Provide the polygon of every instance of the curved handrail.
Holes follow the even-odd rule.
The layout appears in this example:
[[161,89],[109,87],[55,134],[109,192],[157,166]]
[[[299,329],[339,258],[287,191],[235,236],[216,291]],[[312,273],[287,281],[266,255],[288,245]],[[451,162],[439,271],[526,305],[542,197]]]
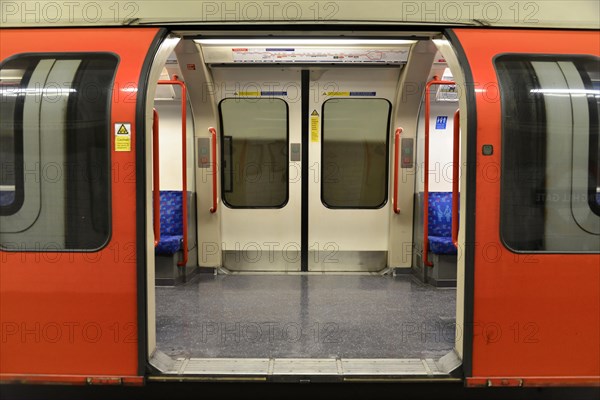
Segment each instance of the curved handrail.
[[209,127],[208,129],[211,135],[211,145],[212,171],[212,206],[210,210],[211,213],[216,213],[218,205],[217,204],[217,148],[217,134],[215,128]]
[[452,241],[455,247],[458,248],[459,210],[459,152],[460,130],[460,110],[457,109],[454,115],[453,126],[453,167],[452,200]]
[[392,200],[393,204],[393,208],[395,214],[400,214],[400,209],[398,203],[398,167],[399,161],[400,136],[404,128],[398,127],[395,132],[394,145],[394,177],[393,198]]
[[428,222],[429,206],[428,202],[429,194],[429,142],[430,108],[430,87],[434,85],[455,85],[456,82],[440,80],[435,75],[432,80],[427,83],[425,89],[425,124],[424,147],[424,190],[423,207],[424,211],[423,224],[423,242],[422,259],[425,266],[433,267],[433,263],[428,260],[429,243],[428,236]]
[[159,156],[159,115],[155,108],[153,110],[153,124],[152,128],[153,132],[153,202],[153,218],[154,240],[154,246],[156,247],[160,241],[160,179]]
[[183,235],[183,256],[181,261],[176,264],[179,266],[186,266],[188,261],[188,220],[187,216],[188,212],[187,207],[187,133],[186,129],[187,125],[187,93],[185,84],[181,81],[179,81],[177,75],[173,75],[173,80],[159,80],[157,84],[168,85],[179,85],[181,88],[181,98],[182,132],[182,213]]

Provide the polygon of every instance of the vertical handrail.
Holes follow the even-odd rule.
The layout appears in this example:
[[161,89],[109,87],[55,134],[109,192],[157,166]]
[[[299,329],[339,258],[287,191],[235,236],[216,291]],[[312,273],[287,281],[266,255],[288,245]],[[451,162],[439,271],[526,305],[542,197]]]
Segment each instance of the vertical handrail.
[[179,85],[181,88],[181,103],[182,125],[182,212],[183,234],[183,255],[182,260],[176,264],[179,266],[186,266],[188,261],[188,220],[187,216],[188,212],[187,207],[187,133],[186,129],[187,115],[187,93],[185,84],[181,81],[179,81],[177,75],[173,75],[173,80],[159,80],[157,84],[168,85]]
[[156,247],[160,241],[160,179],[159,156],[159,115],[155,108],[153,110],[153,124],[152,128],[153,132],[153,195],[153,218],[154,240],[154,246]]
[[393,199],[393,207],[394,213],[399,214],[400,210],[398,203],[398,175],[399,155],[400,157],[399,150],[400,146],[399,144],[400,140],[400,136],[404,128],[398,127],[395,132],[394,145],[394,176]]
[[211,135],[211,148],[212,170],[212,206],[210,209],[211,214],[217,211],[217,153],[216,149],[217,145],[217,134],[215,128],[209,127],[209,131]]
[[458,108],[454,114],[453,125],[453,166],[452,199],[452,241],[455,247],[458,248],[459,208],[459,152],[460,130],[460,111]]
[[430,88],[434,85],[455,85],[455,82],[441,80],[435,75],[431,81],[427,82],[425,90],[425,124],[424,147],[424,192],[423,205],[424,211],[423,216],[423,250],[422,257],[424,265],[431,267],[433,267],[433,263],[428,260],[429,243],[428,236],[428,224],[429,206],[428,202],[429,194],[429,142],[430,108]]

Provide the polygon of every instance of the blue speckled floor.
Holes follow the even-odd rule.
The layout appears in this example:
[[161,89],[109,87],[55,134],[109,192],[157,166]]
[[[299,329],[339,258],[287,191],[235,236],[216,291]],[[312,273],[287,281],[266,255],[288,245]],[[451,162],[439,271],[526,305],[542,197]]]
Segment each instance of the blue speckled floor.
[[200,274],[187,284],[177,287],[156,287],[157,329],[157,344],[159,349],[172,357],[301,358],[438,358],[450,351],[454,345],[455,289],[438,289],[421,283],[409,275],[389,276],[346,275],[219,275]]

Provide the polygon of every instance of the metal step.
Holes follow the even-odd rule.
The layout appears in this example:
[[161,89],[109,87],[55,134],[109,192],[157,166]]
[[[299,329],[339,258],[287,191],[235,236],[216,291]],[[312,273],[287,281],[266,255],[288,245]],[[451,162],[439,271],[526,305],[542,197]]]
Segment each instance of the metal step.
[[162,371],[164,375],[189,376],[235,376],[239,375],[254,376],[335,376],[343,377],[348,376],[426,377],[439,377],[450,376],[445,372],[441,370],[433,359],[328,359],[306,358],[255,358],[249,359],[237,358],[179,358],[169,365],[167,369]]

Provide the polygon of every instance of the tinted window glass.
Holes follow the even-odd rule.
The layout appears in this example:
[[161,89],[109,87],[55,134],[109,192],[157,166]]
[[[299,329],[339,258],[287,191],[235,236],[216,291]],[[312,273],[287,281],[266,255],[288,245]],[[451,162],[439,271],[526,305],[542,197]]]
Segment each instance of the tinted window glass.
[[501,233],[505,244],[512,249],[522,251],[551,251],[560,252],[583,251],[600,251],[600,221],[597,204],[598,180],[598,121],[600,94],[598,86],[600,70],[598,57],[582,57],[515,56],[500,56],[496,61],[501,93],[502,117]]
[[230,98],[220,102],[220,111],[222,122],[222,198],[225,204],[232,208],[278,208],[284,206],[288,199],[288,124],[287,105],[282,99]]
[[0,173],[1,204],[0,243],[4,249],[45,251],[57,251],[70,249],[91,250],[99,249],[107,242],[110,235],[110,106],[114,76],[119,61],[111,54],[61,55],[52,56],[25,55],[2,63],[0,87],[2,102]]
[[385,204],[387,197],[387,187],[388,159],[387,146],[390,110],[390,103],[383,99],[330,99],[323,104],[322,151],[322,192],[321,196],[323,204],[331,208],[379,208]]

